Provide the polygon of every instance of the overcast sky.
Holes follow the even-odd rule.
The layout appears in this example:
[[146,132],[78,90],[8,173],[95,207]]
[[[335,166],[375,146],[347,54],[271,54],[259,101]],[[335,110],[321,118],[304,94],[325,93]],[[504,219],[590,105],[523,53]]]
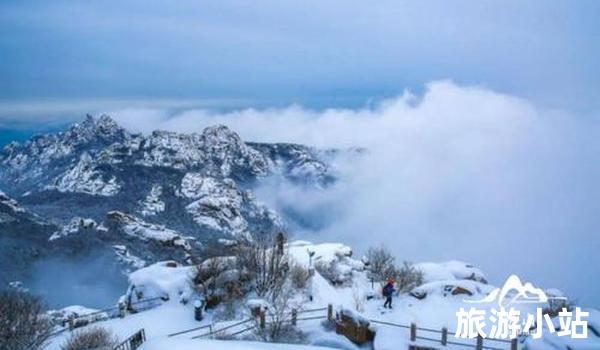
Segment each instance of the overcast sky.
[[142,106],[152,103],[177,108],[193,105],[225,108],[251,106],[268,106],[298,103],[311,107],[362,106],[380,98],[398,96],[405,88],[418,93],[431,80],[450,79],[460,84],[479,85],[530,99],[544,106],[575,110],[587,116],[600,109],[600,76],[596,63],[600,61],[600,30],[597,21],[600,5],[598,1],[414,1],[386,0],[377,2],[304,0],[298,1],[263,0],[233,1],[18,1],[5,0],[0,3],[0,128],[16,128],[33,119],[37,128],[41,117],[48,121],[81,119],[81,114],[121,105]]

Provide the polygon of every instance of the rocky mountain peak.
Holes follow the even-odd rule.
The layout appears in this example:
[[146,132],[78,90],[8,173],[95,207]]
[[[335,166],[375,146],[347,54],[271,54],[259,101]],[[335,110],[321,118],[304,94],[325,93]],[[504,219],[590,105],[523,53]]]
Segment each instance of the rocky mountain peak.
[[128,132],[117,124],[112,118],[107,115],[103,115],[98,118],[95,118],[88,114],[83,122],[77,123],[70,127],[68,131],[64,133],[65,138],[83,141],[91,141],[97,139],[112,142],[120,141],[131,135]]
[[[10,173],[27,171],[31,166],[40,165],[46,166],[55,160],[78,158],[81,153],[87,151],[94,154],[95,150],[99,150],[114,143],[121,142],[131,138],[131,134],[121,127],[112,119],[106,115],[96,118],[88,115],[83,122],[74,124],[65,131],[35,136],[23,144],[11,143],[4,147],[0,155],[0,162],[7,166]],[[38,171],[33,175],[37,176],[42,171]]]
[[202,138],[204,142],[207,147],[218,147],[228,145],[232,145],[239,146],[243,144],[243,143],[239,135],[224,125],[213,125],[205,128],[202,133]]

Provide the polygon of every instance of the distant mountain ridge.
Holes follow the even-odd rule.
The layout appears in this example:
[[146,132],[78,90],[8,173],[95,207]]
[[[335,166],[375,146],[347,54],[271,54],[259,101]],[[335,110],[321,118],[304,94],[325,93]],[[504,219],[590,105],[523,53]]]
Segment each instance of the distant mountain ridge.
[[220,238],[233,239],[253,236],[284,229],[284,220],[281,215],[256,199],[252,190],[268,177],[275,176],[297,186],[326,187],[337,179],[328,161],[338,150],[323,151],[297,144],[273,144],[243,142],[237,133],[222,125],[208,127],[200,133],[185,134],[158,130],[148,135],[130,133],[108,116],[96,118],[88,116],[85,120],[57,133],[36,136],[23,143],[11,142],[0,151],[0,190],[5,191],[0,198],[0,244],[14,248],[4,248],[0,276],[1,284],[25,274],[30,261],[65,255],[69,260],[91,255],[102,255],[115,262],[115,269],[120,270],[163,259],[173,259],[183,262],[200,253],[206,244],[217,242]]

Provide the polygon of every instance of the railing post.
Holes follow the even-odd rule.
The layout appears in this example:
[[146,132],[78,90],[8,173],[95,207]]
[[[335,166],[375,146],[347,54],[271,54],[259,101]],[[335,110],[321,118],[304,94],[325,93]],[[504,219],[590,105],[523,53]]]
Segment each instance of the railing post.
[[197,299],[194,303],[194,317],[196,321],[201,321],[203,320],[202,309],[202,303],[198,300]]
[[414,342],[416,340],[416,336],[417,328],[415,323],[411,323],[410,328],[410,341]]
[[292,316],[291,322],[293,326],[296,326],[297,320],[297,311],[294,307],[294,309],[292,309],[292,311],[291,318]]
[[125,317],[126,309],[126,304],[123,302],[119,302],[118,306],[119,312],[119,316],[120,318],[124,318]]
[[477,337],[476,350],[482,350],[483,348],[483,338],[480,333]]
[[263,311],[261,311],[260,315],[260,319],[259,323],[261,330],[264,330],[265,328],[265,312]]
[[441,344],[442,346],[446,346],[447,345],[447,341],[448,329],[445,327],[442,328],[442,333]]
[[517,338],[513,338],[512,340],[511,338],[511,350],[517,350],[518,348],[518,340]]
[[329,322],[332,322],[333,318],[333,308],[332,304],[328,304],[327,311],[327,318]]

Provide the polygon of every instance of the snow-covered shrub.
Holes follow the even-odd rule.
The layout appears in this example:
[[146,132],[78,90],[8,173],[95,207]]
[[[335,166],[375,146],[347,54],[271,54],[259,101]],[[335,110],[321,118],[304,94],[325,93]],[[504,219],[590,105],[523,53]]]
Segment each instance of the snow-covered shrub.
[[366,302],[366,295],[365,293],[355,281],[352,286],[352,295],[353,303],[354,307],[357,312],[363,312],[364,310],[364,306]]
[[232,282],[226,284],[223,289],[223,295],[222,300],[223,308],[217,311],[219,315],[215,317],[225,320],[235,319],[240,308],[240,300],[244,294],[241,287],[240,283],[236,282]]
[[374,279],[374,280],[382,283],[388,278],[395,278],[397,273],[396,267],[394,263],[395,259],[389,250],[386,247],[383,246],[379,247],[371,247],[368,249],[365,257],[367,261],[369,273],[369,277]]
[[230,256],[222,256],[206,259],[200,264],[196,266],[196,274],[194,280],[195,285],[199,287],[200,291],[206,299],[223,298],[225,293],[225,287],[229,284],[234,283],[239,284],[240,280],[240,275],[237,268],[236,257]]
[[252,286],[258,297],[268,297],[272,294],[279,294],[288,277],[290,268],[290,260],[284,245],[276,240],[268,240],[266,242],[274,242],[276,243],[247,242],[241,243],[236,248],[236,260],[241,275],[246,277]]
[[88,350],[92,349],[97,350],[111,350],[118,344],[118,340],[114,334],[105,328],[97,326],[93,326],[73,333],[61,347],[62,350]]
[[0,349],[15,350],[30,350],[41,349],[49,338],[53,327],[51,320],[47,316],[43,314],[43,306],[40,299],[27,293],[15,290],[5,290],[0,292]]
[[295,294],[287,282],[280,291],[276,295],[272,295],[265,310],[265,328],[261,329],[259,319],[256,320],[256,334],[262,341],[271,342],[297,342],[302,337],[302,333],[289,322],[289,316],[292,310],[292,299]]
[[398,293],[408,293],[413,289],[417,287],[422,285],[424,280],[422,272],[414,267],[411,263],[405,261],[402,267],[397,270],[395,275],[397,286]]
[[302,289],[306,288],[308,281],[310,277],[308,269],[296,263],[291,266],[290,272],[290,276],[291,282],[294,288],[298,289]]

